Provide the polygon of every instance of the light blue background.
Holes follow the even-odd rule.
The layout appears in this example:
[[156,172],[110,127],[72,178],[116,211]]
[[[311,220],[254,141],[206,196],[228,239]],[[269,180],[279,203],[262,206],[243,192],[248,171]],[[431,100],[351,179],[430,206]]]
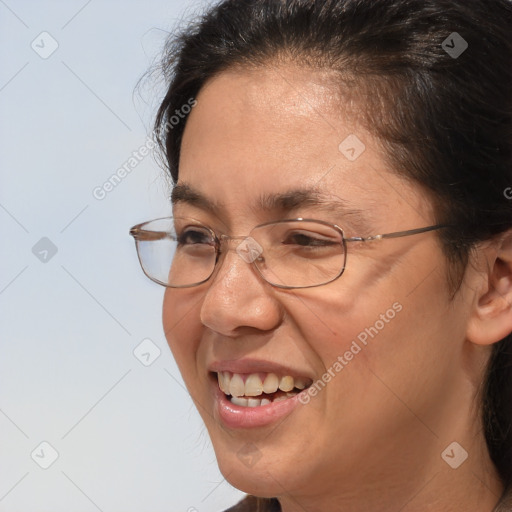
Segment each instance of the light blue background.
[[[138,222],[170,214],[168,184],[152,156],[147,157],[101,201],[93,197],[93,189],[103,184],[145,141],[162,91],[155,80],[134,94],[135,86],[157,56],[166,35],[184,15],[188,19],[205,3],[180,0],[78,0],[58,1],[0,0],[0,213],[2,248],[0,280],[0,512],[66,512],[221,511],[243,496],[228,485],[218,471],[206,431],[184,387],[163,335],[160,314],[163,289],[146,279],[139,268],[129,228]],[[132,353],[143,340],[149,338],[161,355],[146,367]],[[31,250],[45,236],[57,247],[57,253],[43,263]],[[31,42],[48,51],[51,41],[38,36],[46,30],[58,43],[58,49],[45,60],[31,48]],[[45,440],[60,454],[47,470],[36,464],[50,461],[51,449],[38,446]]]

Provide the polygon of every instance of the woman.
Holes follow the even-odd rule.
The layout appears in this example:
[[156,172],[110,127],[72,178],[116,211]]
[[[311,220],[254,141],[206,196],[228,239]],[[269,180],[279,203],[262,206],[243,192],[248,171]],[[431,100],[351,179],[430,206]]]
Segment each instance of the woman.
[[168,45],[163,65],[170,84],[155,123],[173,182],[173,217],[133,227],[142,266],[149,277],[167,287],[162,314],[166,336],[192,397],[208,429],[222,473],[236,487],[252,495],[231,510],[334,511],[511,511],[510,489],[512,476],[512,279],[511,24],[512,4],[506,0],[224,0]]

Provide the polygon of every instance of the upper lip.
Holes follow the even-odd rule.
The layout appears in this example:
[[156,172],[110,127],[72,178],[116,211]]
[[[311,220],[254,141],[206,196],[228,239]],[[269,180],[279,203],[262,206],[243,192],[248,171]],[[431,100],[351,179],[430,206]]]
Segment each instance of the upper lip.
[[215,361],[208,365],[208,370],[215,373],[224,372],[228,372],[240,374],[265,373],[274,373],[280,376],[290,376],[296,378],[300,377],[314,380],[310,373],[311,372],[292,368],[288,366],[275,362],[257,359],[247,359],[227,360],[223,360]]

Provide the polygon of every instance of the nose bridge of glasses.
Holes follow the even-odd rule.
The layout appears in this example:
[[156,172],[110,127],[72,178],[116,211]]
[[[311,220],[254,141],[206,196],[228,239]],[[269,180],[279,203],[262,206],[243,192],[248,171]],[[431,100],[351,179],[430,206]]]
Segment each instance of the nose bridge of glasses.
[[231,241],[242,241],[249,237],[249,235],[244,235],[234,236],[223,234],[222,234],[218,236],[220,242],[228,243]]
[[263,252],[263,248],[251,235],[232,236],[223,234],[218,237],[221,244],[223,243],[228,245],[232,242],[236,252],[246,263],[252,263],[257,260],[261,260]]

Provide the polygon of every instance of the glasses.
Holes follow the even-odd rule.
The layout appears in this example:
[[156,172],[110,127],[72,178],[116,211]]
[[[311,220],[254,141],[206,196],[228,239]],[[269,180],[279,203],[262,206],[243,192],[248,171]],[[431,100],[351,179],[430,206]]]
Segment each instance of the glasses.
[[444,225],[436,225],[415,229],[363,237],[346,238],[342,229],[337,225],[318,220],[300,218],[268,222],[254,227],[248,236],[217,235],[211,228],[192,218],[176,218],[168,217],[138,224],[130,229],[130,235],[134,238],[140,263],[145,275],[158,284],[173,288],[185,288],[201,285],[212,277],[223,250],[223,245],[230,241],[239,241],[236,251],[242,259],[253,266],[264,280],[273,286],[285,289],[308,288],[327,284],[339,278],[346,268],[348,242],[367,242],[413,235],[448,227]]

